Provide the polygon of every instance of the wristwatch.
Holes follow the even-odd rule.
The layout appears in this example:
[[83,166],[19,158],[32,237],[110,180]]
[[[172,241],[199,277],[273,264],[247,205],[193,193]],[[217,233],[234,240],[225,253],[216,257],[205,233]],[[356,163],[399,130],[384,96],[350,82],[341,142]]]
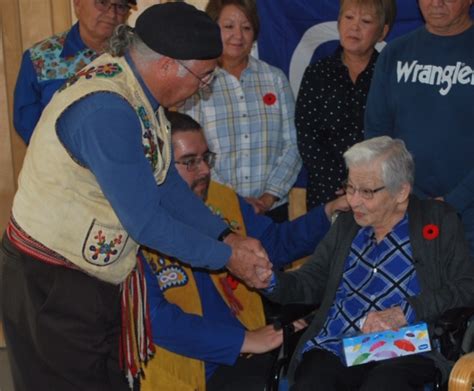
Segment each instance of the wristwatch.
[[217,240],[220,241],[224,241],[227,236],[233,233],[234,233],[234,231],[228,227],[218,236]]

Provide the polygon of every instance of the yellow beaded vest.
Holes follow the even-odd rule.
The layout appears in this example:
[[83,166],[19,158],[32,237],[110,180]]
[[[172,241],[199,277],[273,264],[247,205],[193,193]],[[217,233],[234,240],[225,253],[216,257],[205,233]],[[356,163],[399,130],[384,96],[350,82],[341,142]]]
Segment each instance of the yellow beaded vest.
[[[145,376],[141,384],[141,391],[187,391],[196,390],[203,391],[206,387],[204,362],[176,354],[155,345],[156,351],[155,356],[149,361],[145,370]],[[178,262],[171,260],[156,252],[143,250],[143,254],[152,267],[157,276],[158,281],[166,299],[171,303],[178,305],[183,311],[197,315],[202,315],[202,309],[197,286],[193,276],[192,269]],[[211,181],[206,203],[213,212],[223,218],[232,229],[245,236],[246,232],[237,195],[231,188]],[[262,303],[259,294],[247,289],[244,284],[238,284],[233,293],[238,300],[242,304],[243,310],[238,313],[237,317],[247,330],[253,330],[265,326],[265,321]],[[219,273],[211,273],[211,278],[216,288],[226,303],[230,307],[229,298],[225,293],[220,279],[227,277],[228,273],[224,271]]]

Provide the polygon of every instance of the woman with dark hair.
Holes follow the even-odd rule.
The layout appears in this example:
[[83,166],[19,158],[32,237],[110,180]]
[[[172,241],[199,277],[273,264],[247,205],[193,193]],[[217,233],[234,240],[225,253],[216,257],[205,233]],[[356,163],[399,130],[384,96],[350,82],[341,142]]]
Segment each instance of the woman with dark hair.
[[342,155],[350,146],[363,140],[363,120],[368,91],[378,53],[375,49],[376,43],[382,41],[393,24],[396,12],[396,0],[341,0],[338,21],[338,28],[340,36],[340,47],[331,55],[307,67],[301,83],[296,105],[295,121],[297,130],[299,151],[308,174],[307,197],[307,207],[311,208],[326,202],[336,197],[335,193],[347,175]]
[[205,11],[220,25],[223,44],[223,51],[212,87],[212,93],[202,91],[187,101],[183,110],[203,125],[210,149],[217,153],[216,165],[212,173],[214,180],[231,186],[251,203],[258,214],[270,212],[269,216],[278,221],[287,220],[287,195],[295,181],[301,165],[301,161],[296,145],[296,131],[294,125],[294,99],[287,79],[281,70],[253,57],[250,53],[259,31],[259,24],[255,0],[211,0]]

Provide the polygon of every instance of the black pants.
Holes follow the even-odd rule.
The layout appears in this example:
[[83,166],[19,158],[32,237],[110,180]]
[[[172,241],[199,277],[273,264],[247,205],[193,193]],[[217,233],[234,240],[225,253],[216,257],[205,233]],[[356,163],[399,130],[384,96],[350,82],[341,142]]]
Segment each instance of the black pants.
[[270,353],[253,355],[249,358],[239,357],[233,366],[220,366],[208,381],[206,386],[207,391],[262,391],[266,383],[275,356],[271,351]]
[[120,287],[100,281],[81,272],[63,267],[48,265],[16,250],[4,235],[0,253],[3,264],[3,280],[1,280],[3,317],[7,346],[16,391],[46,390],[53,391],[85,390],[90,391],[128,390],[128,385],[118,363],[120,326]]
[[334,391],[358,390],[365,391],[414,391],[423,390],[423,384],[433,381],[435,375],[435,367],[433,361],[421,355],[414,355],[402,357],[350,367],[346,367],[337,356],[329,352],[317,349],[313,349],[303,355],[303,359],[296,371],[295,378],[296,382],[291,391],[309,390]]

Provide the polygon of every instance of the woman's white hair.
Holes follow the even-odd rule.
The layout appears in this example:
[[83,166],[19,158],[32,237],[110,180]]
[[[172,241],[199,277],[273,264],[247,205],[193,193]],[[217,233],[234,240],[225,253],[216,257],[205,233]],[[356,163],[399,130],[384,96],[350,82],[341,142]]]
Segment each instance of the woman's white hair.
[[347,169],[358,166],[372,163],[378,160],[381,162],[381,177],[386,187],[391,193],[395,193],[401,189],[403,185],[407,183],[412,187],[414,180],[414,164],[413,157],[406,148],[405,143],[399,139],[393,139],[388,136],[382,136],[363,141],[354,145],[346,151],[343,155]]

